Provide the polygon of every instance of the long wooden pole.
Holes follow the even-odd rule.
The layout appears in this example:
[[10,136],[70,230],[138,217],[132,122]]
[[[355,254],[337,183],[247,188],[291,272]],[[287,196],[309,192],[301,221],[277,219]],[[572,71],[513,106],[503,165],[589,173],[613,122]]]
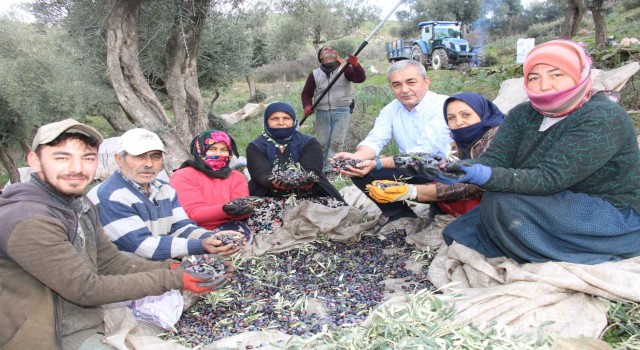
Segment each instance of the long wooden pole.
[[[379,30],[382,26],[397,9],[405,0],[400,0],[394,7],[386,16],[373,30],[369,35],[360,45],[353,55],[353,56],[357,56],[367,45],[371,39]],[[349,61],[345,61],[345,63],[330,82],[324,91],[317,98],[312,106],[312,109],[315,109],[318,104],[331,88],[349,65]],[[302,125],[306,120],[309,116],[305,116],[300,122],[299,125]]]

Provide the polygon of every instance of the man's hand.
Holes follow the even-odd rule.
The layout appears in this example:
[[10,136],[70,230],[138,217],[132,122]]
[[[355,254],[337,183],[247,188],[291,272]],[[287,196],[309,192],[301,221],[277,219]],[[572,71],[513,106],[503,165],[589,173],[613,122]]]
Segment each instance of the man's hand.
[[366,186],[370,197],[379,203],[385,203],[396,202],[406,200],[413,200],[417,198],[417,190],[416,186],[406,183],[387,180],[377,180]]
[[202,246],[205,252],[211,254],[231,255],[239,251],[241,247],[234,247],[234,243],[232,242],[223,246],[223,242],[219,240],[214,237],[207,237],[202,242]]
[[222,242],[221,246],[222,245],[226,246],[230,243],[233,244],[233,248],[241,247],[241,248],[245,246],[247,242],[247,239],[243,233],[237,231],[229,230],[224,230],[215,233],[211,237]]
[[309,105],[308,105],[303,108],[303,110],[304,116],[307,117],[315,112],[315,110],[311,108],[313,107]]
[[[376,167],[375,161],[369,161],[360,159],[356,154],[347,152],[339,152],[332,157],[332,164],[334,164],[336,159],[341,158],[355,160],[361,161],[353,166],[347,165],[343,168],[335,168],[342,174],[351,177],[355,176],[360,177],[364,176]],[[373,168],[371,168],[370,162],[373,162]]]
[[222,288],[228,284],[228,280],[225,275],[215,278],[210,275],[202,274],[189,271],[183,271],[183,289],[190,291],[194,293],[204,293],[213,292]]
[[349,64],[355,68],[359,66],[359,61],[357,56],[349,55],[348,54],[347,60],[346,60]]
[[336,154],[331,158],[333,164],[333,160],[337,159],[337,158],[356,159],[357,159],[354,155],[353,153],[345,152],[340,152]]
[[491,176],[492,172],[491,168],[480,164],[473,164],[463,161],[459,161],[447,165],[444,171],[438,176],[437,181],[445,184],[464,183],[469,183],[481,186],[487,183]]
[[[183,268],[183,289],[196,293],[201,293],[212,292],[222,288],[227,285],[229,281],[232,277],[235,270],[232,266],[230,261],[226,260],[224,261],[218,260],[214,257],[209,257],[206,255],[197,255],[184,258],[182,262],[175,262],[171,264],[171,270],[178,268]],[[209,266],[209,269],[214,268],[208,273],[203,265]],[[214,261],[214,265],[209,265],[209,261]]]
[[365,176],[376,168],[377,164],[375,160],[364,160],[352,166],[347,164],[346,169],[340,172],[350,177],[354,176],[359,177],[363,177]]

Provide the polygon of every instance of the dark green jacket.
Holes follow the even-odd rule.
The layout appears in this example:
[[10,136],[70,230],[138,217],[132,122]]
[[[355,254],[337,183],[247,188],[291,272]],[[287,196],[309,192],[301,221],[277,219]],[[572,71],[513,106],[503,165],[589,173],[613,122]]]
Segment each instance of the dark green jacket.
[[[169,270],[170,260],[159,262],[121,254],[104,233],[97,220],[96,208],[92,206],[88,213],[95,226],[95,244],[96,250],[89,260],[74,247],[76,228],[79,223],[76,213],[55,203],[44,190],[32,184],[13,184],[0,197],[0,294],[0,349],[57,349],[61,347],[61,323],[73,320],[63,319],[62,298],[91,314],[100,305],[141,298],[148,295],[158,295],[170,290],[182,288],[182,269]],[[73,316],[84,317],[76,312]]]
[[630,118],[624,109],[604,96],[596,94],[591,100],[564,119],[543,132],[538,131],[543,118],[528,102],[519,105],[510,111],[491,144],[485,153],[469,162],[487,165],[492,168],[492,174],[488,182],[483,186],[487,191],[506,192],[535,195],[547,195],[566,190],[576,193],[583,193],[605,199],[620,209],[630,207],[640,214],[640,156],[635,128]]

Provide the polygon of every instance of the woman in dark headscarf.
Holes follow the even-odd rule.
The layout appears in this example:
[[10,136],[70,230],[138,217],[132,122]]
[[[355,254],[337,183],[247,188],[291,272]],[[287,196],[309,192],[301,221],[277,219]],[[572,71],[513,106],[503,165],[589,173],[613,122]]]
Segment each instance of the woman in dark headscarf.
[[[267,107],[264,113],[264,132],[249,144],[246,151],[247,167],[251,177],[249,188],[251,195],[265,197],[281,197],[293,194],[301,198],[310,197],[332,197],[339,200],[344,201],[337,190],[328,180],[323,172],[323,160],[321,146],[315,138],[297,131],[298,123],[294,109],[289,104],[281,102],[274,102]],[[289,183],[284,184],[276,179],[276,175],[287,169],[295,169],[299,172],[315,175],[315,182],[302,182],[298,185]]]
[[251,211],[226,213],[223,206],[236,198],[245,197],[249,195],[247,180],[243,174],[230,168],[231,157],[238,154],[235,142],[227,133],[219,130],[208,130],[201,133],[192,140],[190,147],[190,152],[193,157],[182,164],[179,170],[175,171],[171,177],[170,184],[175,188],[180,203],[191,220],[195,221],[200,226],[214,231],[229,230],[239,231],[247,236],[250,231],[243,220],[249,215]]
[[[477,93],[459,93],[448,98],[444,104],[443,114],[455,142],[453,155],[460,159],[468,159],[475,158],[486,150],[497,131],[504,118],[504,114],[493,103]],[[443,211],[456,217],[460,216],[479,204],[483,191],[479,186],[471,184],[462,184],[446,185],[438,182],[421,185],[413,185],[399,182],[392,186],[369,186],[370,196],[375,200],[382,203],[406,200],[415,200],[421,202],[434,202]]]

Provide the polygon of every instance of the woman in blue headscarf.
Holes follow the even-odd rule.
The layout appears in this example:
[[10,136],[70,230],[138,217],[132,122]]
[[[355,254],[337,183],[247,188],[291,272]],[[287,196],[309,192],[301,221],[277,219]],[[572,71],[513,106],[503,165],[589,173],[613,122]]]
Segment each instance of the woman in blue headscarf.
[[[267,107],[264,113],[264,130],[262,134],[251,142],[246,148],[247,168],[251,177],[249,184],[250,195],[265,197],[281,197],[294,194],[301,198],[316,197],[332,197],[339,200],[344,201],[342,197],[337,190],[328,180],[323,172],[323,159],[321,146],[315,138],[297,131],[298,123],[294,109],[291,105],[281,102],[274,102]],[[280,182],[274,180],[274,173],[294,167],[303,172],[310,172],[315,175],[316,181],[311,183],[303,182],[297,186],[290,183],[285,186]]]
[[[460,159],[466,159],[475,158],[484,152],[488,147],[504,118],[504,114],[500,111],[496,105],[478,93],[457,93],[445,100],[443,114],[450,130],[452,138],[455,142],[453,155]],[[383,203],[405,200],[412,200],[420,202],[434,202],[445,213],[458,217],[477,206],[484,191],[476,185],[470,184],[462,184],[447,185],[435,182],[430,184],[416,185],[401,183],[391,186],[369,186],[370,195],[374,200]]]

